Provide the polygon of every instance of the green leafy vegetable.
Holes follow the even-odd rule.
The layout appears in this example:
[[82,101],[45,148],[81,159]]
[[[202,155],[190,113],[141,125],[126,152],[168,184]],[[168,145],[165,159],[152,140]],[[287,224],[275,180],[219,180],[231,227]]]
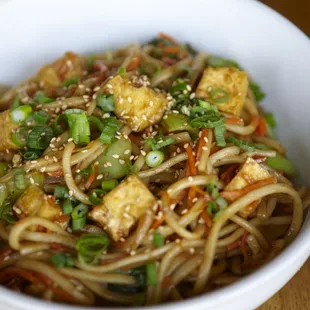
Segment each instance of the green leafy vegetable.
[[216,56],[210,56],[208,59],[208,65],[209,65],[216,68],[219,67],[232,67],[237,69],[242,70],[238,63],[232,60],[226,59]]
[[265,117],[264,115],[266,123],[272,128],[275,128],[277,124],[276,125],[276,121],[273,114],[271,113],[267,113],[266,115],[265,113]]
[[249,143],[249,142],[244,140],[238,139],[232,136],[231,136],[227,138],[227,141],[234,144],[235,145],[244,150],[252,152],[256,149],[254,144]]
[[58,253],[50,257],[52,263],[58,268],[69,267],[70,267],[74,266],[74,262],[71,254],[69,253]]
[[78,84],[79,81],[77,77],[72,77],[74,78],[66,79],[62,84],[62,86],[66,87],[70,87],[68,86],[72,85]]
[[122,67],[120,67],[117,72],[117,74],[122,75],[126,75],[127,73],[127,72],[126,68]]
[[257,103],[258,102],[259,102],[265,98],[265,94],[261,89],[261,88],[258,84],[254,83],[252,83],[251,82],[250,87],[253,93]]

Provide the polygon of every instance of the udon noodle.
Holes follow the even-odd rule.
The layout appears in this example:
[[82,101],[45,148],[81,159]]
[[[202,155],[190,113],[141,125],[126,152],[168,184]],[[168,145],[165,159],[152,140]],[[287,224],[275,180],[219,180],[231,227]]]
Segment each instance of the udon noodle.
[[2,87],[0,99],[0,161],[0,283],[10,289],[54,302],[94,306],[149,305],[185,299],[229,284],[254,271],[280,253],[297,235],[301,227],[306,209],[310,203],[310,193],[306,187],[296,188],[290,180],[297,174],[294,165],[286,158],[285,149],[275,136],[276,121],[271,113],[265,113],[259,103],[265,96],[261,89],[236,62],[196,51],[189,44],[182,44],[164,33],[147,44],[136,44],[103,54],[82,56],[69,52],[54,62],[41,68],[35,76],[12,88]]

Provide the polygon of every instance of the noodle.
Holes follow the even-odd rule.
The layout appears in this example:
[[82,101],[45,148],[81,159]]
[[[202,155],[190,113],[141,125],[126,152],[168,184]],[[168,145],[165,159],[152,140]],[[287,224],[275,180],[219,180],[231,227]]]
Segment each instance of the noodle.
[[52,63],[45,66],[34,76],[17,86],[0,88],[0,127],[7,130],[0,137],[0,284],[16,291],[34,296],[50,302],[97,307],[155,305],[164,302],[181,301],[235,282],[272,259],[296,238],[310,205],[310,190],[304,186],[296,187],[292,182],[296,169],[286,156],[282,144],[274,139],[272,114],[267,115],[259,103],[264,94],[258,85],[253,89],[253,81],[234,62],[206,53],[199,53],[187,44],[182,44],[168,34],[160,33],[158,38],[144,44],[135,43],[127,47],[101,54],[82,56],[69,52]]

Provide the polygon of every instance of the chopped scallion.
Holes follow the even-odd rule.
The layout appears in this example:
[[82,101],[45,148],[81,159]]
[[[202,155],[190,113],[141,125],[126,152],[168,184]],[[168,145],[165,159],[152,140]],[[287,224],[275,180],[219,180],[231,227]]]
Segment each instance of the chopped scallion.
[[157,247],[162,247],[164,244],[165,240],[164,236],[160,233],[156,231],[154,231],[153,236],[154,243],[156,246]]
[[111,144],[113,141],[113,139],[117,131],[120,129],[121,125],[120,121],[113,117],[106,119],[103,122],[104,127],[99,139],[100,139],[101,142],[105,144]]
[[28,135],[27,142],[27,144],[29,148],[43,150],[47,148],[50,142],[54,135],[52,128],[47,126],[36,126],[38,127],[34,127]]
[[90,202],[94,205],[98,205],[102,202],[102,198],[103,196],[106,192],[103,190],[99,189],[95,189],[90,192],[89,197]]
[[71,214],[73,210],[73,206],[71,201],[70,199],[66,199],[63,204],[63,213],[67,215],[67,214]]
[[50,257],[51,261],[57,268],[70,267],[74,266],[74,262],[71,254],[69,253],[62,253],[60,252]]
[[38,151],[31,150],[26,151],[23,155],[24,159],[27,160],[34,160],[39,158],[40,157],[40,153],[36,152]]
[[225,103],[229,100],[230,96],[228,92],[225,90],[221,88],[213,88],[210,93],[210,96],[213,102],[217,104]]
[[73,209],[72,214],[72,219],[74,220],[82,218],[86,216],[88,212],[88,208],[85,204],[81,203]]
[[114,101],[114,95],[110,94],[100,94],[99,96],[98,94],[96,101],[97,99],[97,106],[101,108],[104,112],[113,112],[115,108]]
[[207,211],[209,215],[213,215],[218,212],[218,208],[217,204],[213,201],[209,201],[207,205]]
[[147,283],[149,286],[153,286],[157,284],[158,280],[157,279],[157,271],[156,264],[154,263],[149,263],[146,265],[147,277]]
[[43,91],[37,91],[34,96],[33,99],[37,102],[41,104],[50,103],[55,101],[56,100],[47,96],[46,95]]
[[164,160],[164,153],[160,151],[152,151],[148,153],[146,157],[146,164],[150,167],[156,167],[160,165]]
[[252,83],[251,82],[250,87],[253,93],[257,103],[258,102],[259,102],[265,98],[265,94],[261,89],[261,88],[258,84]]
[[50,119],[50,117],[48,113],[44,111],[36,111],[33,113],[33,117],[36,123],[40,124],[44,124],[48,123],[48,122]]
[[109,180],[103,180],[101,184],[102,189],[106,191],[109,191],[113,189],[118,185],[118,181],[116,179],[113,179]]
[[72,77],[74,78],[66,79],[62,84],[62,86],[67,87],[71,86],[69,85],[74,85],[78,84],[79,81],[77,77]]
[[72,220],[72,230],[74,231],[78,231],[82,229],[83,229],[86,224],[86,217],[81,217],[83,218],[73,219]]
[[11,120],[15,123],[20,123],[24,121],[32,114],[32,110],[31,106],[27,105],[22,105],[12,110],[10,116],[11,116]]

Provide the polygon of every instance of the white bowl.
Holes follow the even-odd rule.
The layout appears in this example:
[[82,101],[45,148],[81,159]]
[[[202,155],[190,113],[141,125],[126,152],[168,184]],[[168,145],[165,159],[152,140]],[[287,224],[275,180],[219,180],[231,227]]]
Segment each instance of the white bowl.
[[[31,75],[43,64],[57,57],[67,50],[71,50],[82,53],[100,51],[113,47],[118,47],[134,41],[147,41],[159,31],[167,32],[182,41],[188,41],[201,50],[206,50],[238,61],[263,88],[267,95],[264,105],[269,110],[275,113],[278,124],[278,135],[288,150],[289,155],[300,169],[300,181],[309,185],[310,166],[308,162],[310,155],[310,142],[309,107],[310,89],[309,85],[310,67],[309,57],[310,53],[309,39],[292,24],[275,12],[256,1],[240,0],[188,1],[184,0],[126,1],[117,0],[103,1],[58,1],[6,1],[0,7],[1,26],[0,31],[1,42],[0,55],[0,83],[16,83]],[[308,217],[297,239],[273,261],[237,283],[216,291],[183,302],[161,305],[152,309],[200,309],[253,309],[263,303],[284,285],[297,271],[309,256],[310,250],[310,221]],[[49,303],[10,291],[0,286],[0,300],[14,309],[73,309],[73,307]]]

